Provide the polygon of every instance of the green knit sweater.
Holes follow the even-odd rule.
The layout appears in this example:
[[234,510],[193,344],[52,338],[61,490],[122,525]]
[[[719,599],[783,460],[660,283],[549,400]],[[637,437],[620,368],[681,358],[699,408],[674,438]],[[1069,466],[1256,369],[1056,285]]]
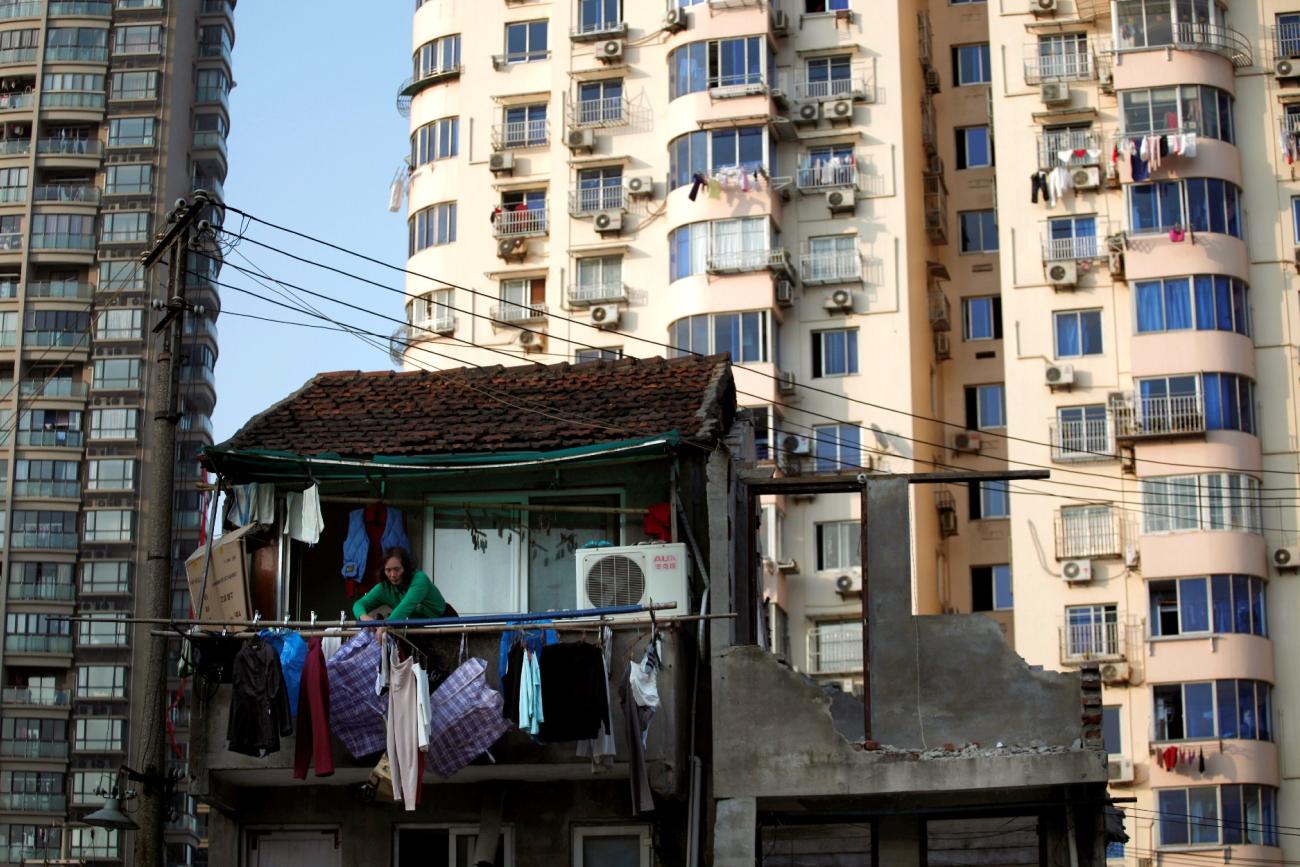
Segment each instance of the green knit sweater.
[[388,620],[423,619],[443,616],[446,606],[443,596],[426,573],[417,569],[405,593],[384,579],[354,603],[353,610],[354,616],[359,619],[365,614],[381,606],[389,606],[391,610]]

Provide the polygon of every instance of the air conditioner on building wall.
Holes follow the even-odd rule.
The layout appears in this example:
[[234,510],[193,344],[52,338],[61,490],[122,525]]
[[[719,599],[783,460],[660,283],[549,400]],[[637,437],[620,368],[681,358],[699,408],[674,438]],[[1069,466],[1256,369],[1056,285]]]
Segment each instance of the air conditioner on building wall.
[[935,357],[938,362],[951,359],[951,338],[949,333],[945,332],[935,332],[934,337]]
[[970,431],[964,431],[955,434],[952,438],[951,443],[951,447],[954,452],[969,453],[977,453],[981,450],[982,444],[982,440],[979,433]]
[[617,327],[620,319],[620,311],[618,307],[614,305],[596,305],[590,308],[590,313],[593,324],[602,329],[612,329]]
[[524,258],[527,247],[527,241],[523,238],[508,239],[498,241],[497,251],[499,257],[503,259]]
[[593,220],[593,224],[596,231],[601,234],[617,234],[622,231],[623,225],[623,216],[621,212],[617,211],[606,211],[596,215]]
[[665,20],[665,28],[670,32],[677,32],[689,27],[689,15],[686,9],[682,8],[675,8],[668,11]]
[[1093,577],[1091,561],[1086,559],[1073,559],[1064,561],[1062,568],[1062,579],[1067,583],[1089,583]]
[[1134,781],[1134,772],[1133,761],[1128,757],[1112,755],[1108,757],[1108,781],[1113,784],[1130,783]]
[[602,43],[598,57],[599,60],[609,64],[621,64],[624,60],[624,56],[625,44],[623,40],[607,40]]
[[627,179],[626,184],[626,189],[629,196],[634,197],[652,197],[654,193],[654,182],[652,176],[635,176]]
[[856,194],[851,190],[844,190],[831,190],[826,193],[826,203],[831,214],[854,213],[856,206]]
[[1280,571],[1293,571],[1300,570],[1300,547],[1287,547],[1277,547],[1272,553],[1272,558],[1274,566]]
[[1047,105],[1059,105],[1070,104],[1071,96],[1068,84],[1064,82],[1045,82],[1041,85],[1040,94],[1042,102]]
[[[676,602],[677,607],[670,612],[675,615],[689,614],[691,606],[687,577],[687,552],[684,544],[671,543],[634,546],[580,549],[575,552],[576,568],[576,608],[583,609]],[[615,616],[623,619],[645,615],[626,614]]]
[[856,572],[847,572],[839,574],[835,579],[836,591],[843,595],[854,593],[860,593],[862,588],[860,571]]
[[789,28],[789,15],[783,10],[772,10],[772,31],[777,34],[785,34]]
[[791,280],[785,279],[778,279],[775,283],[775,287],[774,292],[776,301],[779,306],[786,307],[792,306],[794,302],[794,284]]
[[1300,74],[1300,67],[1294,60],[1287,58],[1279,58],[1274,61],[1274,76],[1280,79],[1283,79],[1295,77]]
[[1076,262],[1070,261],[1049,263],[1047,270],[1048,283],[1055,289],[1070,289],[1076,286],[1078,282],[1078,267]]
[[490,171],[494,174],[511,174],[514,169],[514,156],[510,153],[495,153],[489,156],[489,165]]
[[854,107],[852,99],[839,99],[832,102],[828,103],[825,109],[825,113],[828,118],[835,122],[847,123],[851,121]]
[[595,140],[595,134],[593,130],[587,129],[575,129],[569,131],[566,140],[567,146],[574,151],[589,151],[594,148]]
[[795,373],[790,371],[781,371],[779,375],[778,388],[780,394],[787,396],[796,395],[798,383]]
[[811,453],[811,442],[809,437],[796,434],[786,433],[781,435],[781,451],[788,456],[801,455],[807,455]]
[[1100,666],[1100,673],[1103,683],[1109,685],[1120,685],[1129,683],[1131,675],[1130,667],[1127,663],[1119,662],[1107,663]]
[[1032,12],[1039,13],[1056,13],[1058,4],[1056,0],[1030,0],[1030,8]]
[[822,106],[820,103],[810,102],[800,105],[794,116],[793,120],[795,124],[804,125],[815,124],[822,118]]
[[824,309],[830,312],[852,312],[853,308],[853,295],[851,291],[847,289],[837,289],[826,300],[823,305]]
[[1095,190],[1100,187],[1101,179],[1100,169],[1096,166],[1075,168],[1071,173],[1071,180],[1073,187],[1077,190]]
[[528,330],[520,333],[517,339],[518,344],[527,352],[537,352],[542,351],[545,347],[545,335],[535,331]]
[[1074,384],[1075,378],[1075,373],[1073,365],[1067,364],[1049,364],[1045,370],[1045,384],[1052,388],[1068,388]]

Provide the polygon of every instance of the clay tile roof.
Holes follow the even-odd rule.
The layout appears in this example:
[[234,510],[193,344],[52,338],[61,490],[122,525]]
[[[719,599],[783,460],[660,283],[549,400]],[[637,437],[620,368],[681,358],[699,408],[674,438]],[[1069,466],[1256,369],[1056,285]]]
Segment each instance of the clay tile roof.
[[553,450],[676,432],[689,441],[710,442],[726,433],[734,414],[735,391],[727,356],[616,360],[542,366],[461,368],[444,371],[376,372],[345,371],[318,374],[293,394],[250,419],[222,448],[280,450],[309,455],[332,453],[355,457]]

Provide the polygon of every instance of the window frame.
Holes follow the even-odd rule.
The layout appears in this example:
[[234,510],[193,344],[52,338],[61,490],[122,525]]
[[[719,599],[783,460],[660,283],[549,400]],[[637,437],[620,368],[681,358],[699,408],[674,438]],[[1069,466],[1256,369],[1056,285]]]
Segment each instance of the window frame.
[[858,468],[862,461],[862,430],[859,425],[851,423],[833,423],[822,425],[813,425],[810,440],[811,452],[815,472],[836,472]]
[[572,867],[601,867],[597,864],[587,864],[584,860],[583,842],[589,837],[613,837],[634,836],[638,838],[640,861],[639,867],[651,867],[652,862],[651,847],[651,826],[644,824],[623,824],[619,825],[574,825],[572,829]]
[[[840,378],[857,375],[860,371],[859,350],[859,329],[855,327],[846,328],[824,329],[815,330],[811,333],[812,357],[812,378],[817,379]],[[828,360],[834,354],[828,350],[836,348],[829,345],[837,341],[842,342],[843,346],[839,348],[844,360],[843,370],[828,371]]]
[[[1005,429],[1007,422],[1006,390],[1004,382],[973,384],[965,386],[964,390],[967,407],[967,419],[968,429],[983,431]],[[984,418],[984,409],[986,404],[985,391],[997,389],[999,415],[994,424]],[[974,427],[968,427],[973,420]],[[974,415],[970,412],[973,407]]]
[[[549,47],[549,18],[505,22],[504,28],[504,49],[502,57],[505,65],[511,65],[544,61],[549,59],[551,55]],[[523,32],[523,51],[511,51],[512,32]],[[539,34],[543,46],[539,49],[533,45]]]
[[[1068,358],[1083,358],[1104,355],[1104,332],[1101,308],[1086,308],[1061,311],[1053,311],[1053,327],[1054,357],[1059,359]],[[1074,336],[1079,352],[1062,352],[1062,324],[1068,328],[1073,320]],[[1090,349],[1088,339],[1089,333],[1095,333],[1098,345]],[[1085,325],[1085,317],[1089,319],[1095,317],[1096,323],[1095,331]]]
[[[977,86],[989,86],[992,82],[990,43],[986,41],[958,44],[952,46],[951,50],[953,78],[954,86],[958,87]],[[983,77],[978,79],[967,81],[963,79],[963,53],[973,48],[976,54],[975,60],[980,68],[975,72]]]
[[[842,573],[861,569],[861,521],[854,519],[815,522],[816,571],[820,573],[827,572]],[[834,558],[828,557],[828,546],[834,546]]]
[[[1000,295],[982,295],[961,297],[962,327],[962,342],[990,342],[1003,339],[1002,312],[1002,300]],[[977,306],[986,306],[987,310],[981,314],[978,320],[972,313]],[[977,335],[973,326],[980,320],[982,327]],[[985,2],[985,0],[971,0],[971,2]]]
[[[972,611],[980,613],[1003,611],[1014,611],[1014,574],[1009,563],[970,565]],[[977,607],[977,599],[985,594],[975,592],[976,581],[989,581],[987,595],[990,608]],[[1005,579],[1004,587],[1001,579],[1004,575]]]
[[[960,255],[979,255],[999,252],[998,230],[996,209],[976,209],[958,212]],[[973,245],[968,245],[968,235],[978,235],[972,238]]]
[[[480,826],[476,824],[462,823],[394,823],[392,830],[392,864],[399,864],[401,832],[405,830],[444,830],[448,832],[448,841],[447,864],[457,865],[458,843],[463,838],[477,838]],[[503,867],[514,867],[516,860],[514,832],[514,824],[502,823],[499,830],[503,841]]]
[[[955,156],[956,170],[969,170],[995,167],[996,163],[992,131],[988,123],[955,127]],[[980,162],[972,160],[972,151],[978,152],[981,148],[988,161]],[[982,135],[982,143],[977,140],[972,149],[972,136],[978,138]]]

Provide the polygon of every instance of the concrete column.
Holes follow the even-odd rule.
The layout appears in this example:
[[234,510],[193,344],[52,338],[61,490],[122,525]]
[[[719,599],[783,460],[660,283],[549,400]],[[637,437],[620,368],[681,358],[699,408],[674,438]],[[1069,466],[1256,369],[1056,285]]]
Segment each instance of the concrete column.
[[878,835],[878,863],[892,867],[917,867],[924,863],[923,841],[921,836],[922,824],[918,818],[913,816],[880,817],[876,825],[876,831]]
[[717,867],[753,867],[757,862],[757,834],[756,801],[753,797],[722,799],[717,802],[715,813],[713,865]]

